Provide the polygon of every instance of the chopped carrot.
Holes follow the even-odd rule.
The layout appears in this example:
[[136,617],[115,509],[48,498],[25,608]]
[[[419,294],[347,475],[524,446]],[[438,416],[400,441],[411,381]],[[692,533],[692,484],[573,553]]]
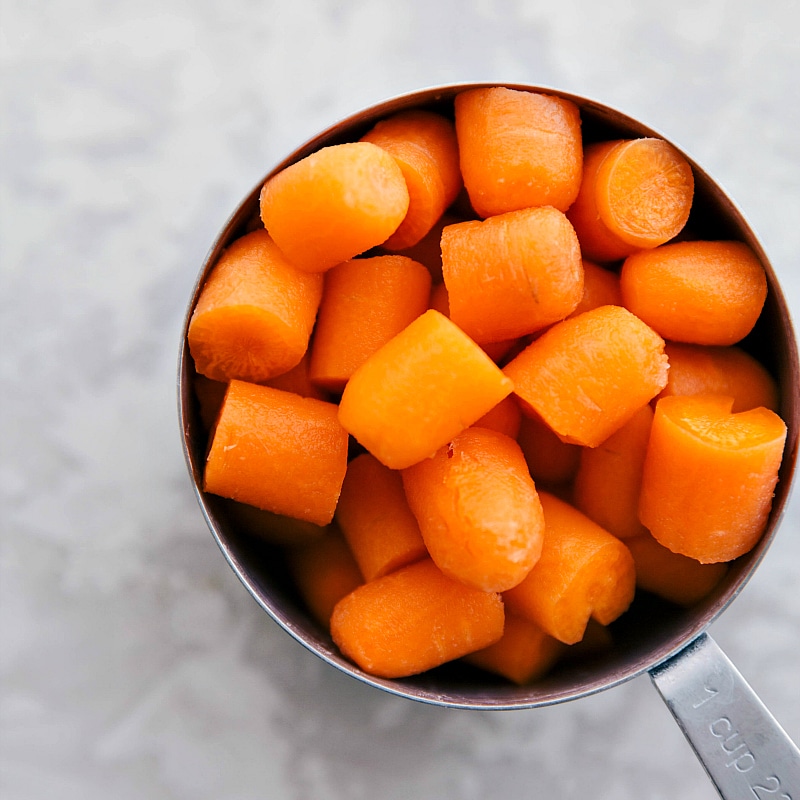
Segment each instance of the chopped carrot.
[[431,229],[417,244],[399,251],[399,254],[405,255],[422,264],[430,271],[434,284],[438,285],[442,283],[441,234],[443,229],[448,225],[463,221],[463,217],[446,211],[434,224]]
[[432,455],[462,430],[470,426],[511,392],[513,384],[478,346],[447,318],[435,310],[428,310],[371,356],[353,375],[344,390],[339,407],[339,418],[343,427],[384,464],[393,469],[402,469]]
[[731,414],[733,398],[705,395],[693,397],[665,397],[657,402],[643,473],[639,514],[642,522],[660,543],[673,551],[706,563],[731,560],[751,550],[763,533],[770,510],[787,433],[786,425],[775,413],[763,408]]
[[[494,342],[481,343],[481,348],[495,363],[499,363],[504,359],[517,347],[520,340],[515,338]],[[449,317],[450,313],[449,306],[449,299],[446,285],[443,283],[437,283],[432,288],[429,303],[429,307],[435,309],[445,316]]]
[[455,117],[462,175],[472,206],[482,218],[524,208],[549,205],[564,211],[573,203],[579,191],[582,169],[582,146],[580,112],[574,102],[550,95],[498,87],[474,89],[462,92],[455,98]]
[[290,370],[263,383],[268,386],[297,394],[301,396],[323,400],[329,399],[327,393],[311,382],[309,375],[310,351],[307,351],[299,363]]
[[626,544],[632,553],[636,567],[637,587],[676,604],[687,607],[693,605],[711,593],[728,570],[728,565],[723,562],[703,564],[692,558],[673,552],[657,542],[649,532],[625,540]]
[[311,542],[287,549],[287,560],[290,573],[305,603],[312,615],[326,630],[330,630],[330,622],[334,607],[343,598],[364,582],[356,562],[340,531],[333,525],[328,527],[323,536]]
[[459,434],[432,457],[403,470],[402,479],[409,505],[416,518],[429,553],[439,568],[450,577],[485,591],[503,591],[519,583],[535,564],[541,551],[544,523],[535,485],[530,477],[521,450],[514,440],[493,430],[472,427]]
[[502,637],[504,615],[502,600],[498,594],[483,592],[445,576],[430,559],[424,559],[359,587],[338,602],[331,618],[331,632],[334,641],[343,653],[365,671],[375,676],[394,678],[414,675],[488,646]]
[[777,412],[779,403],[778,384],[761,363],[741,348],[734,346],[714,346],[694,345],[676,342],[666,342],[665,351],[669,359],[670,367],[667,385],[659,396],[716,394],[734,397],[733,411],[737,412],[759,407],[764,407]]
[[208,431],[212,430],[220,409],[227,387],[227,382],[214,381],[200,374],[195,374],[193,382],[194,393],[197,399],[199,412],[202,425]]
[[387,255],[346,261],[326,272],[324,290],[311,350],[309,377],[314,384],[334,393],[341,392],[354,371],[372,354],[427,309],[431,286],[430,274],[424,266],[404,256]]
[[473,424],[477,426],[494,430],[516,440],[520,430],[522,415],[518,404],[513,395],[509,395]]
[[273,544],[286,546],[303,544],[318,539],[326,533],[328,526],[321,526],[313,523],[264,510],[251,505],[228,500],[225,506],[226,514],[236,528],[247,534],[264,540]]
[[451,319],[477,342],[482,343],[513,339],[536,331],[564,318],[575,309],[583,294],[583,269],[578,241],[573,229],[563,213],[550,206],[515,211],[491,217],[483,221],[468,221],[449,226],[443,230],[441,246],[444,283],[447,287]]
[[621,273],[621,289],[625,306],[668,340],[708,345],[732,345],[744,338],[752,329],[760,314],[767,294],[767,286],[764,268],[752,250],[745,243],[733,241],[682,241],[633,254],[624,262]]
[[590,617],[605,626],[616,619],[629,607],[635,593],[635,569],[632,556],[624,543],[597,525],[578,510],[547,492],[539,492],[545,519],[545,537],[540,559],[521,584],[502,594],[508,613],[515,613],[530,619],[552,636],[568,645],[581,640]]
[[614,272],[584,258],[582,261],[584,277],[582,297],[577,306],[569,316],[573,317],[585,312],[604,305],[622,305],[622,298],[618,273]]
[[260,196],[261,217],[266,228],[288,260],[299,268],[311,272],[322,272],[383,242],[395,231],[406,216],[409,202],[408,190],[400,167],[388,152],[370,142],[352,142],[322,148],[279,172],[266,182]]
[[263,382],[294,367],[305,354],[322,294],[322,277],[302,272],[288,263],[266,232],[259,230],[239,238],[225,250],[204,284],[189,325],[188,343],[197,371],[211,379],[224,382],[234,379]]
[[465,656],[464,660],[473,665],[502,676],[519,685],[526,685],[544,676],[553,667],[565,650],[565,645],[547,634],[533,622],[515,614],[506,614],[503,635],[501,639],[488,647]]
[[616,306],[602,306],[553,326],[506,366],[503,371],[514,382],[515,393],[537,413],[564,441],[595,447],[617,430],[643,405],[657,395],[666,384],[668,365],[662,338],[626,309]]
[[617,260],[641,249],[656,247],[674,238],[685,226],[692,206],[694,181],[691,167],[685,158],[670,144],[658,138],[641,138],[592,143],[585,148],[584,172],[579,194],[567,213],[576,230],[584,255],[590,259],[604,262]]
[[420,109],[415,109],[398,113],[377,123],[361,140],[373,143],[390,153],[398,163],[405,179],[409,195],[408,212],[399,227],[383,244],[385,249],[400,250],[416,245],[431,229],[457,196],[462,186],[457,139],[453,122],[440,114]]
[[205,491],[319,525],[331,523],[346,469],[348,435],[338,422],[336,405],[269,387],[238,381],[231,381],[223,402],[207,459],[204,477]]
[[618,430],[596,448],[584,448],[581,453],[580,464],[574,483],[574,502],[577,508],[606,530],[623,540],[647,532],[639,520],[638,511],[642,472],[653,418],[653,410],[649,404],[645,404]]
[[371,581],[428,555],[416,520],[407,503],[400,474],[384,466],[370,454],[364,453],[349,462],[335,516],[336,521],[343,533],[366,581]]
[[533,411],[529,413],[523,413],[517,440],[524,454],[531,475],[535,481],[550,485],[567,483],[573,479],[578,469],[582,447],[565,442]]

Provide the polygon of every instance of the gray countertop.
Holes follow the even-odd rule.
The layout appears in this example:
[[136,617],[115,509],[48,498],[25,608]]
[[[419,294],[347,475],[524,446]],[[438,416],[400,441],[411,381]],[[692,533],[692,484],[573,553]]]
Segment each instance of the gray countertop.
[[[200,266],[217,231],[239,200],[283,156],[316,131],[372,102],[422,86],[468,80],[527,82],[587,95],[625,111],[674,139],[730,191],[761,237],[796,317],[800,314],[799,6],[791,2],[677,0],[665,3],[414,0],[341,2],[119,2],[23,3],[3,0],[0,40],[3,71],[0,360],[2,378],[0,612],[0,793],[4,800],[174,799],[181,800],[472,798],[712,798],[714,790],[646,677],[574,703],[525,712],[447,711],[388,696],[333,671],[279,630],[244,592],[207,531],[194,499],[180,449],[174,380],[183,312]],[[779,535],[752,581],[711,632],[794,739],[800,742],[800,497],[796,491]]]

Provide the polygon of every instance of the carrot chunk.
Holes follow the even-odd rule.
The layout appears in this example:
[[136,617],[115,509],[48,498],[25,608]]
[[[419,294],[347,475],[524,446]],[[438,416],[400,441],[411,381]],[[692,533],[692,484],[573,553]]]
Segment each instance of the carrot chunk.
[[567,483],[573,479],[579,466],[582,447],[564,442],[539,416],[535,414],[523,414],[517,439],[525,457],[531,475],[535,481],[550,485]]
[[385,241],[398,227],[407,213],[409,201],[408,190],[400,167],[387,151],[369,142],[354,142],[326,147],[287,167],[266,182],[260,196],[261,217],[266,228],[288,260],[299,268],[311,272],[324,271]]
[[622,305],[622,297],[619,277],[617,273],[584,258],[582,261],[584,277],[582,298],[569,316],[577,316],[582,313],[604,305]]
[[537,413],[564,441],[595,447],[617,430],[643,405],[657,395],[666,384],[668,365],[662,338],[626,309],[616,306],[603,306],[571,319],[560,322],[537,339],[504,368],[504,373],[514,382],[515,393]]
[[479,216],[485,217],[525,208],[548,205],[564,211],[574,202],[580,186],[583,154],[579,108],[568,100],[544,94],[497,87],[475,89],[462,92],[455,98],[455,117],[463,179],[472,205]]
[[670,367],[667,385],[658,396],[687,396],[713,394],[733,397],[734,401],[732,411],[737,412],[762,407],[778,412],[779,396],[777,383],[761,363],[739,347],[733,346],[708,346],[671,342],[666,342],[665,351],[669,359]]
[[499,594],[483,592],[445,576],[430,559],[424,559],[359,587],[338,602],[331,618],[332,639],[344,654],[369,674],[389,678],[414,675],[488,646],[502,636],[504,621],[503,604]]
[[448,293],[451,319],[477,342],[482,343],[511,339],[533,332],[564,318],[574,310],[583,295],[583,272],[579,244],[572,227],[563,213],[551,207],[538,207],[501,214],[482,221],[466,221],[443,229],[441,245],[443,277]]
[[691,209],[694,191],[694,181],[691,167],[684,157],[670,144],[658,138],[641,138],[592,143],[585,148],[584,170],[579,195],[567,213],[578,235],[583,253],[587,258],[603,262],[616,260],[644,248],[653,248],[674,238],[685,226]]
[[504,631],[501,639],[488,647],[468,655],[463,659],[467,662],[488,671],[498,674],[519,685],[525,685],[544,676],[553,667],[565,650],[565,645],[547,634],[533,622],[514,614],[506,614]]
[[602,527],[619,538],[626,539],[647,532],[639,519],[638,511],[642,472],[654,413],[649,404],[644,404],[629,421],[596,448],[584,448],[581,453],[579,468],[575,477],[574,490],[574,500],[576,507]]
[[306,351],[322,294],[322,276],[306,274],[289,264],[265,231],[258,230],[244,236],[232,243],[224,252],[204,284],[188,329],[188,343],[197,371],[213,380],[224,382],[234,379],[263,382],[294,367],[301,359]]
[[339,407],[339,418],[343,427],[384,464],[393,469],[402,469],[430,456],[462,430],[470,426],[511,392],[513,384],[478,346],[455,325],[436,310],[428,310],[371,356],[353,375],[344,390]]
[[477,427],[489,428],[516,440],[518,436],[522,420],[522,413],[516,400],[513,395],[509,395],[473,424]]
[[620,279],[624,305],[666,339],[705,345],[732,345],[744,338],[752,329],[761,313],[767,292],[766,274],[763,267],[753,251],[744,243],[733,241],[686,241],[668,244],[631,255],[623,264]]
[[323,400],[328,399],[327,394],[320,388],[311,382],[309,375],[310,357],[310,351],[306,351],[306,353],[298,364],[290,370],[264,382],[265,385],[303,396]]
[[341,392],[350,376],[366,359],[427,309],[431,286],[430,274],[424,266],[404,256],[389,255],[345,261],[326,273],[324,290],[311,351],[309,374],[311,382],[332,392]]
[[775,413],[763,408],[731,414],[732,398],[713,396],[681,397],[664,397],[657,403],[644,467],[639,512],[641,521],[661,544],[673,551],[706,563],[729,561],[749,551],[761,537],[769,514],[786,438],[786,425]]
[[729,565],[723,562],[703,564],[692,558],[673,552],[657,542],[649,532],[627,539],[626,543],[632,554],[636,567],[636,579],[637,587],[676,604],[687,607],[695,604],[708,595],[725,575]]
[[408,212],[398,228],[382,245],[388,250],[400,250],[415,245],[430,231],[446,209],[453,203],[462,187],[457,139],[454,124],[442,115],[420,109],[415,109],[398,113],[377,123],[361,140],[373,143],[390,153],[396,160],[404,176],[409,194]]
[[535,485],[530,477],[521,451],[514,440],[498,432],[473,426],[458,435],[434,455],[403,471],[402,478],[409,505],[416,518],[429,553],[436,564],[448,576],[485,591],[503,591],[519,583],[535,564],[541,552],[544,523]]
[[565,644],[573,644],[581,640],[590,617],[605,626],[616,619],[629,607],[635,592],[635,568],[631,553],[621,541],[597,525],[578,510],[547,492],[539,492],[545,520],[545,537],[540,559],[521,584],[502,594],[508,613],[518,614],[533,621],[549,634]]
[[363,583],[363,579],[356,562],[340,531],[333,525],[328,528],[323,536],[311,542],[287,549],[287,560],[290,573],[301,596],[312,615],[326,630],[330,630],[330,622],[333,609],[339,601]]
[[366,581],[371,581],[428,555],[416,520],[407,503],[400,474],[384,466],[367,452],[349,462],[335,515],[335,519],[343,533]]
[[348,435],[338,422],[336,405],[319,400],[306,398],[280,390],[239,381],[231,381],[221,409],[207,459],[204,477],[204,490],[270,511],[321,525],[331,523],[346,469]]

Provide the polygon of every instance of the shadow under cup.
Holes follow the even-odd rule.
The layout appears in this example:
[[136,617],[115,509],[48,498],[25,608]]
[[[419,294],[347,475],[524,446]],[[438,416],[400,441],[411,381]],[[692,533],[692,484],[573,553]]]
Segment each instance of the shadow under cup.
[[[352,115],[305,143],[263,178],[237,208],[219,234],[197,278],[184,323],[178,376],[179,408],[185,456],[202,512],[223,554],[250,594],[281,627],[322,659],[355,678],[395,694],[428,703],[465,708],[528,708],[578,698],[610,687],[649,670],[690,644],[736,597],[759,564],[776,533],[788,499],[796,461],[800,413],[798,352],[788,309],[773,270],[755,234],[725,192],[684,152],[695,174],[695,198],[686,230],[697,239],[740,239],[753,249],[765,267],[769,291],[759,323],[740,345],[757,358],[779,382],[781,402],[780,413],[789,428],[780,475],[766,532],[755,548],[732,563],[724,579],[708,597],[687,610],[640,591],[629,611],[609,627],[614,646],[583,660],[563,661],[547,676],[528,686],[516,686],[458,661],[417,676],[396,681],[372,677],[341,656],[328,634],[311,618],[289,580],[281,548],[243,532],[234,522],[228,501],[202,492],[202,476],[208,443],[206,430],[201,423],[194,391],[195,374],[187,343],[188,324],[204,280],[224,248],[259,221],[259,191],[267,178],[323,146],[357,140],[380,119],[407,108],[427,108],[452,117],[454,95],[466,89],[499,84],[463,84],[423,90],[392,99]],[[548,88],[504,83],[509,88],[543,92],[570,99],[580,107],[584,142],[648,136],[666,138],[636,120],[594,101]]]

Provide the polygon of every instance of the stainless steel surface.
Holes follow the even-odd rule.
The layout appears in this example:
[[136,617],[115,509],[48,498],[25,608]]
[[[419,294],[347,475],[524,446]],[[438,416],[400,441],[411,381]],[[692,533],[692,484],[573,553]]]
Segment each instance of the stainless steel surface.
[[[546,678],[527,687],[512,686],[461,665],[448,665],[411,679],[387,681],[367,675],[340,655],[327,634],[311,620],[281,571],[280,552],[239,532],[225,513],[225,503],[200,491],[206,441],[192,397],[192,366],[186,343],[186,329],[201,285],[223,248],[241,233],[258,215],[258,193],[268,175],[261,179],[229,219],[211,249],[199,275],[185,317],[178,379],[184,450],[199,503],[221,551],[250,594],[279,625],[320,658],[358,680],[400,696],[435,705],[479,709],[521,709],[549,705],[593,694],[652,670],[692,644],[741,592],[775,537],[789,494],[796,463],[800,404],[796,389],[799,375],[797,345],[785,300],[762,246],[734,203],[704,170],[685,153],[695,171],[696,195],[689,226],[696,235],[707,238],[738,238],[748,243],[759,255],[767,272],[769,292],[762,318],[744,345],[765,363],[778,379],[781,389],[781,412],[789,427],[786,450],[767,531],[755,549],[732,564],[726,577],[713,593],[688,611],[643,595],[635,601],[633,608],[611,627],[615,648],[582,664],[563,664]],[[355,114],[313,138],[277,165],[270,175],[322,146],[355,139],[382,116],[413,106],[425,106],[451,114],[453,96],[468,86],[459,84],[406,94]],[[585,141],[630,136],[662,136],[658,131],[598,102],[542,87],[507,84],[511,87],[545,91],[573,99],[581,108]]]
[[682,651],[650,672],[650,677],[724,800],[747,800],[771,797],[787,800],[798,797],[800,790],[800,752],[723,652],[706,633]]

